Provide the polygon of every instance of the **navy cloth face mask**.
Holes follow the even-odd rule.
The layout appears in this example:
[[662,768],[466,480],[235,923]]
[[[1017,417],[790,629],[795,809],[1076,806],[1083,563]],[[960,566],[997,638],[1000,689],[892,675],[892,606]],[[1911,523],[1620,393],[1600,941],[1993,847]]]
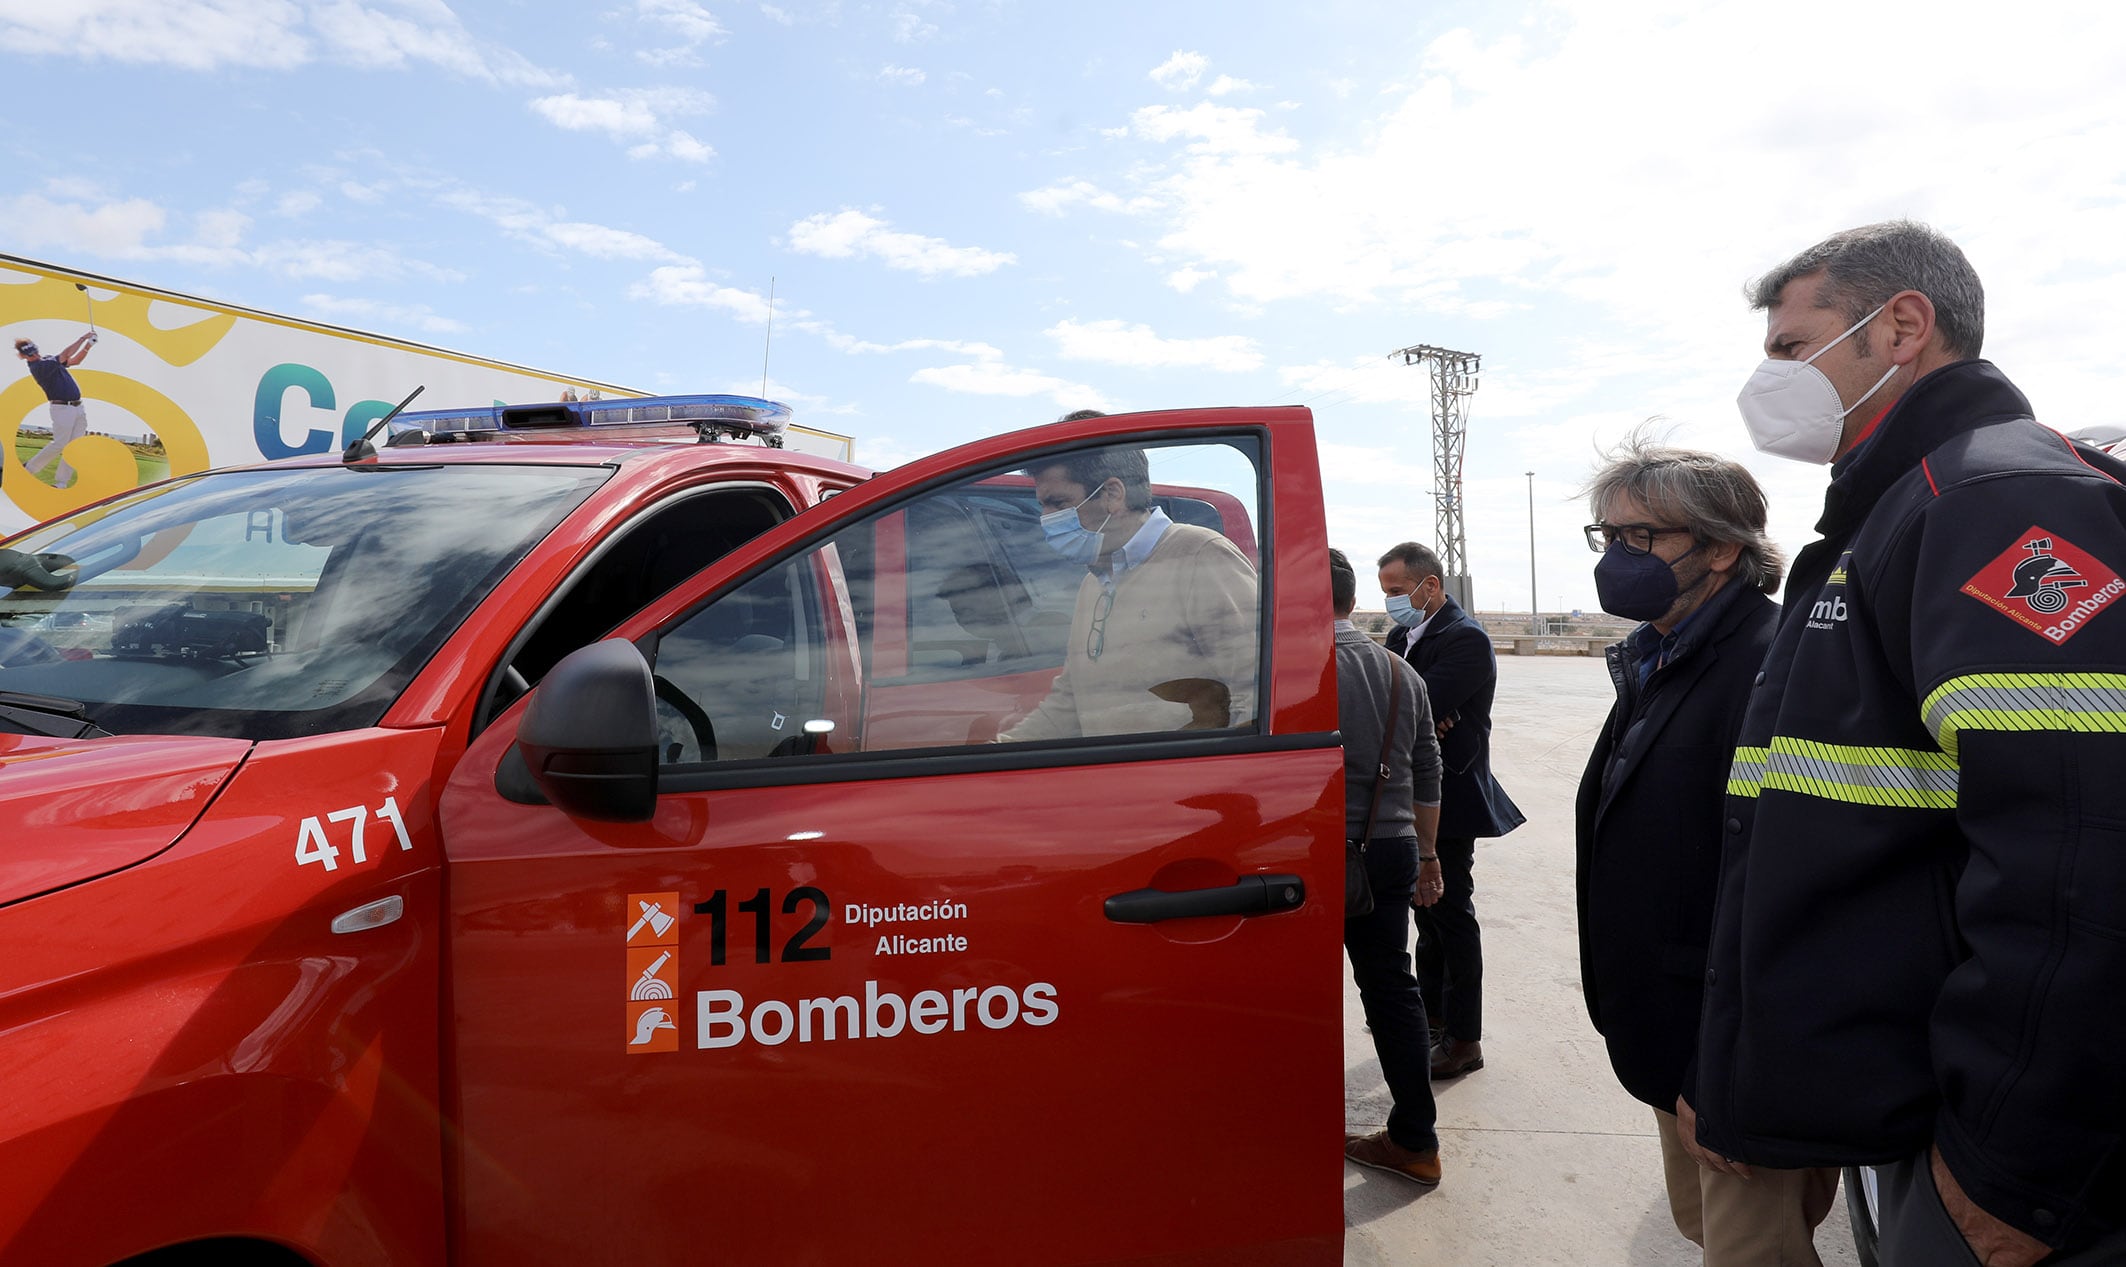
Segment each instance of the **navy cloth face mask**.
[[[1640,621],[1652,621],[1666,614],[1676,601],[1680,592],[1672,563],[1652,553],[1634,554],[1624,549],[1621,543],[1614,543],[1605,552],[1594,569],[1599,601],[1603,610],[1619,617]],[[1700,546],[1695,544],[1674,562],[1697,552]]]

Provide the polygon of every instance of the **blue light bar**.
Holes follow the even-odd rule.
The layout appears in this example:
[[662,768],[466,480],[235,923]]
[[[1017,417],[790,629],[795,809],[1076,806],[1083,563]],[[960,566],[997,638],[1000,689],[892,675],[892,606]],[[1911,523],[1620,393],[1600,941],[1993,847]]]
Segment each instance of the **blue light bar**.
[[571,429],[654,428],[683,427],[697,431],[704,425],[765,440],[782,435],[792,415],[788,405],[756,397],[699,394],[588,401],[563,401],[411,411],[398,415],[387,426],[392,435],[420,431],[438,438]]

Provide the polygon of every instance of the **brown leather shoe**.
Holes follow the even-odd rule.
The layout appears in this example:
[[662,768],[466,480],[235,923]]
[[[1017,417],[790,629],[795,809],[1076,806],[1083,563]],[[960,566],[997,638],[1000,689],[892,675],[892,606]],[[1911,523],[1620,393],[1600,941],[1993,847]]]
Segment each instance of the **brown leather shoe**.
[[1347,1135],[1344,1151],[1347,1159],[1357,1164],[1399,1175],[1427,1189],[1437,1186],[1443,1174],[1437,1147],[1421,1151],[1406,1149],[1394,1142],[1384,1128],[1365,1135]]
[[1464,1041],[1450,1038],[1433,1049],[1430,1070],[1432,1079],[1452,1078],[1483,1068],[1484,1060],[1480,1041]]

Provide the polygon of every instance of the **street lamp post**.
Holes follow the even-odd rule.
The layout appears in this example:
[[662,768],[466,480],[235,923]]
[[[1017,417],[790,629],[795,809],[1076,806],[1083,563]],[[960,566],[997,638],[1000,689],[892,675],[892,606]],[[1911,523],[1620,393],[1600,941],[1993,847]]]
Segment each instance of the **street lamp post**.
[[1536,545],[1533,488],[1533,470],[1525,472],[1528,482],[1528,493],[1530,554],[1531,633],[1539,636],[1543,633],[1537,595],[1536,566]]

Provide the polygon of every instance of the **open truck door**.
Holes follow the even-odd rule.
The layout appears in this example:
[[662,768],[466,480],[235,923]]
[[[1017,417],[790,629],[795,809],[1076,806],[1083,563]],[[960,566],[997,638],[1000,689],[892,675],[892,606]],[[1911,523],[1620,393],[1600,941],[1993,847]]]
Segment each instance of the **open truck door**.
[[[565,661],[475,740],[441,799],[447,881],[445,1102],[454,1121],[452,1246],[467,1265],[543,1261],[924,1262],[1339,1262],[1341,1257],[1341,781],[1322,501],[1310,415],[1290,407],[1090,418],[987,440],[885,474],[763,533]],[[1031,592],[1040,520],[985,504],[1071,455],[1110,445],[1143,450],[1153,486],[1197,489],[1253,541],[1181,520],[1112,585],[1078,565],[1068,593]]]

